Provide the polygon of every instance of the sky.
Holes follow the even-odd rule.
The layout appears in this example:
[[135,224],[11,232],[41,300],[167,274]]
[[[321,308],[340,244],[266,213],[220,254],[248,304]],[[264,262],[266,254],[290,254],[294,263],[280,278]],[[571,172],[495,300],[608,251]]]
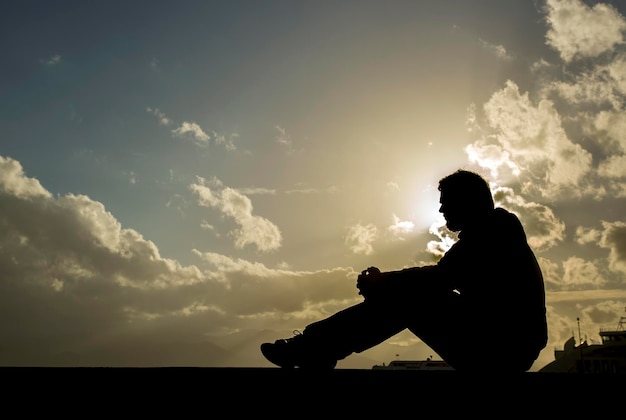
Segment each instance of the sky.
[[[569,337],[597,344],[600,328],[615,328],[626,307],[626,3],[619,1],[544,0],[349,1],[68,1],[25,1],[0,3],[0,310],[0,366],[153,366],[270,367],[259,351],[260,343],[292,336],[292,332],[362,300],[355,286],[357,274],[370,265],[386,271],[433,263],[456,241],[438,212],[437,180],[459,168],[477,171],[491,183],[497,205],[518,214],[544,273],[550,340],[531,370],[547,365]],[[338,362],[337,368],[367,368],[397,359],[440,358],[414,335],[404,331],[376,347]],[[473,328],[486,356],[502,351],[489,325],[472,325],[472,319],[460,319],[455,328]]]

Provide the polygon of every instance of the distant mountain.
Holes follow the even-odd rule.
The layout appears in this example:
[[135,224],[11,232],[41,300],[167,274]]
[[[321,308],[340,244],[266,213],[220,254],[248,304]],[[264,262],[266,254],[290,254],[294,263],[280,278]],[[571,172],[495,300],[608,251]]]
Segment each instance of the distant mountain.
[[[260,351],[260,345],[264,342],[272,342],[279,338],[288,337],[283,333],[271,330],[246,330],[227,335],[216,337],[211,337],[212,341],[228,352],[228,356],[223,360],[223,367],[276,367],[263,357]],[[395,357],[397,348],[387,343],[383,343],[374,349],[361,353],[355,353],[343,360],[338,361],[336,369],[370,369],[377,364],[387,363]],[[424,359],[432,352],[421,343],[414,346],[425,354]],[[404,348],[402,353],[409,354],[416,354],[416,349]],[[417,359],[421,357],[411,357]]]
[[134,341],[109,345],[80,353],[63,353],[56,355],[57,361],[52,365],[61,366],[94,367],[209,367],[217,365],[228,356],[228,352],[211,342],[159,341]]
[[[279,338],[286,337],[284,332],[269,330],[244,330],[232,333],[201,338],[194,336],[182,334],[164,336],[146,333],[119,335],[97,344],[78,344],[81,340],[65,341],[60,337],[46,340],[22,341],[18,344],[6,342],[0,346],[0,366],[96,367],[275,367],[260,353],[260,345],[264,342],[272,342]],[[412,359],[426,358],[431,352],[422,343],[402,348],[402,355],[397,355],[398,348],[387,341],[363,353],[356,353],[338,362],[337,369],[370,369],[375,365],[389,362],[395,358]],[[68,348],[62,351],[53,349]]]

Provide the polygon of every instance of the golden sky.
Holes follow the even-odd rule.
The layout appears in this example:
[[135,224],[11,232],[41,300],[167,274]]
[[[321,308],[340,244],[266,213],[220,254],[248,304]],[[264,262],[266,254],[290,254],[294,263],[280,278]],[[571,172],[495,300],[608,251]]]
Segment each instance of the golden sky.
[[[553,351],[581,327],[585,338],[598,341],[598,328],[615,326],[626,306],[626,48],[626,5],[616,1],[547,0],[541,1],[456,0],[437,2],[374,1],[298,2],[273,1],[105,2],[96,5],[64,0],[53,5],[22,2],[2,6],[0,44],[4,53],[0,82],[0,316],[0,365],[146,365],[269,366],[258,350],[258,344],[291,335],[292,331],[360,300],[355,285],[357,272],[374,264],[385,271],[434,262],[455,240],[438,215],[437,180],[460,167],[477,171],[491,182],[497,203],[519,215],[546,278],[550,340],[534,369],[553,361]],[[433,353],[409,333],[402,333],[376,348],[341,361],[338,367],[368,367],[398,358],[423,359]],[[487,356],[498,349],[487,326],[473,326]]]

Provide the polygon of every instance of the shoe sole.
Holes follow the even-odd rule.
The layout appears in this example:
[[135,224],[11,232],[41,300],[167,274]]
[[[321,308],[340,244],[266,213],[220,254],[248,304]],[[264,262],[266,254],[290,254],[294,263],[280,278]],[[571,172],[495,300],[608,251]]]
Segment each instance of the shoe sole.
[[268,343],[263,343],[260,347],[261,352],[266,359],[275,365],[281,368],[286,369],[294,369],[297,367],[301,369],[314,370],[333,370],[336,366],[337,361],[311,361],[300,365],[284,363],[284,360],[280,360],[276,356],[273,350],[276,344]]
[[282,364],[275,358],[272,350],[274,345],[275,344],[269,343],[263,343],[260,347],[261,352],[266,359],[275,365],[281,368],[288,369],[292,369],[296,366],[287,364]]

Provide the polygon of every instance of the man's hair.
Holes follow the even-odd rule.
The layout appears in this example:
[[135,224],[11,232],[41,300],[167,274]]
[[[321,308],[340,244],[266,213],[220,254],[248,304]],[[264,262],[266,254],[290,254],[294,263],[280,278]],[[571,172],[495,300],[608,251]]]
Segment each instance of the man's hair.
[[480,175],[474,172],[460,169],[441,179],[439,182],[438,190],[445,193],[446,195],[453,196],[473,206],[478,209],[494,209],[494,202],[490,187],[487,181]]

